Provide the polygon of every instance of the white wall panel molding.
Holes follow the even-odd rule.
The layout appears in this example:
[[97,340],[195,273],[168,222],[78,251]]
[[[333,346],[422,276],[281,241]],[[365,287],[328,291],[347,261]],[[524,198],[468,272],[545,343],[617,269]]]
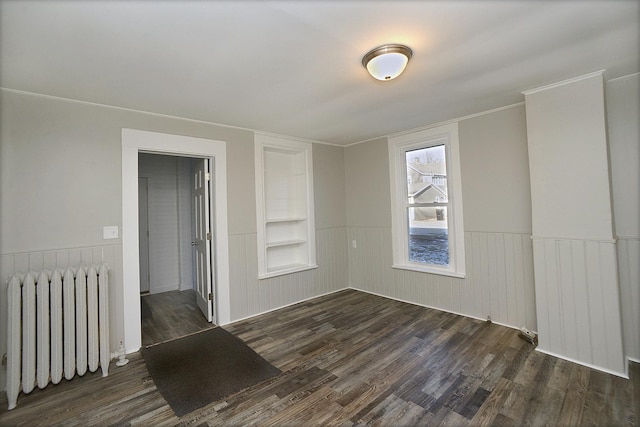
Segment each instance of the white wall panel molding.
[[396,269],[392,268],[391,227],[348,227],[348,242],[356,241],[356,248],[349,244],[349,287],[395,299],[470,317],[486,320],[489,315],[493,322],[512,327],[526,326],[536,331],[535,298],[534,294],[532,244],[529,233],[505,233],[465,232],[465,257],[467,266],[465,279]]
[[257,233],[230,235],[229,240],[230,282],[234,284],[231,290],[231,322],[251,317],[306,300],[347,288],[348,265],[346,227],[316,229],[316,253],[318,268],[260,280],[258,279],[257,240]]
[[618,240],[617,238],[611,239],[605,239],[596,237],[590,238],[592,237],[582,237],[578,239],[574,237],[560,236],[547,236],[535,235],[530,237],[533,240],[549,240],[568,241],[579,240],[579,241],[599,243],[606,243],[615,244]]
[[613,278],[617,279],[616,245],[611,243],[578,240],[534,239],[533,245],[536,285],[537,316],[539,337],[538,350],[588,366],[626,377],[627,368],[622,350],[621,317],[617,287],[606,286],[607,282]]
[[626,357],[640,363],[640,262],[640,237],[630,237],[628,238],[619,238],[617,247],[619,280],[620,286],[620,294],[624,348]]
[[623,345],[617,254],[614,230],[611,177],[605,111],[603,72],[597,72],[525,92],[527,136],[531,190],[535,291],[540,350],[626,377],[626,368]]
[[637,119],[640,115],[640,72],[608,81],[606,87],[607,127],[610,159],[615,229],[618,239],[617,246],[619,281],[624,347],[625,354],[629,359],[640,362],[640,200],[640,160],[640,124]]

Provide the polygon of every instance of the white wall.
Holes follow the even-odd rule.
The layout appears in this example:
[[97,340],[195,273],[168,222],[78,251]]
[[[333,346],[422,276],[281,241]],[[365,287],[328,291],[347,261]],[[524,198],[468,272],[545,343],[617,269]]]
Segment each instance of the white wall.
[[526,132],[524,109],[521,104],[497,111],[460,121],[459,126],[464,212],[466,275],[463,279],[392,269],[391,239],[390,190],[387,142],[386,138],[346,147],[345,154],[348,242],[356,241],[356,249],[349,245],[349,282],[351,287],[402,300],[482,319],[490,315],[494,322],[516,327],[525,325],[535,330],[536,326],[534,299],[530,212],[530,194],[528,174]]
[[[344,214],[326,204],[330,199],[344,203],[344,182],[335,171],[342,168],[342,147],[319,147],[318,157],[336,165],[328,168],[319,168],[314,181],[315,189],[324,204],[316,213],[316,219],[322,228],[318,230],[318,260],[320,267],[312,273],[288,275],[277,280],[257,281],[257,267],[255,189],[253,161],[253,132],[205,123],[1,89],[0,94],[0,317],[6,320],[6,278],[14,271],[24,271],[38,266],[74,262],[78,259],[104,260],[110,264],[110,277],[115,285],[110,288],[111,316],[111,343],[115,348],[124,335],[122,264],[122,218],[122,128],[137,129],[226,141],[227,162],[228,222],[231,282],[231,319],[235,320],[346,287],[347,267]],[[120,239],[103,240],[102,229],[105,225],[119,225]],[[0,327],[0,355],[6,351],[6,330]],[[5,370],[0,367],[0,390],[5,388]]]
[[605,119],[604,90],[601,74],[526,94],[526,115],[528,134],[529,165],[532,177],[531,184],[533,236],[572,238],[613,239],[612,216]]
[[191,163],[191,159],[182,157],[177,158],[177,180],[178,226],[179,255],[180,261],[180,290],[195,289],[193,249],[191,244],[194,234],[193,223],[194,219],[192,209],[193,203],[193,198],[191,190],[194,186],[192,182]]
[[613,232],[613,219],[605,116],[604,85],[602,73],[594,73],[524,93],[525,95],[532,201],[532,217],[536,302],[539,338],[537,350],[620,375],[626,375],[627,368],[624,356],[617,268],[617,256]]
[[494,232],[531,233],[531,201],[527,147],[526,142],[526,122],[524,104],[461,121],[459,127],[461,146],[461,167],[462,171],[465,231]]
[[148,186],[149,261],[150,283],[150,294],[168,291],[193,288],[191,253],[191,208],[189,159],[179,157],[140,153],[139,158],[139,176],[147,178]]
[[[522,105],[460,122],[467,271],[466,280],[391,270],[390,235],[390,203],[386,138],[345,148],[314,145],[314,172],[318,270],[258,282],[252,132],[197,122],[53,98],[0,90],[0,319],[6,319],[6,279],[10,273],[54,265],[104,260],[110,264],[112,315],[111,340],[114,347],[123,336],[121,239],[103,241],[103,225],[121,225],[121,129],[125,127],[227,141],[229,249],[231,284],[231,318],[235,320],[349,286],[480,318],[490,314],[495,321],[513,326],[536,328],[534,300],[528,172],[524,112]],[[640,256],[638,168],[638,74],[607,84],[607,102],[611,156],[614,213],[619,240],[618,249],[626,354],[639,359],[640,274],[637,261]],[[494,201],[481,196],[487,180],[504,196]],[[0,354],[6,352],[6,331],[0,327]],[[0,390],[5,386],[5,370],[0,368]],[[351,240],[357,240],[357,248],[351,248]],[[500,209],[489,209],[499,203]]]
[[[345,224],[344,161],[343,148],[325,145],[313,144],[314,200],[316,230],[316,253],[317,269],[262,280],[258,280],[257,255],[257,232],[230,234],[229,249],[231,262],[230,279],[233,289],[231,301],[232,319],[236,320],[271,310],[319,295],[336,291],[347,287],[348,262]],[[244,158],[244,166],[250,160],[252,174],[253,150],[249,159]],[[255,201],[255,189],[253,188],[250,196]]]
[[640,105],[640,73],[610,81],[606,85],[607,114],[615,227],[618,240],[617,247],[624,343],[626,356],[640,363],[640,182]]

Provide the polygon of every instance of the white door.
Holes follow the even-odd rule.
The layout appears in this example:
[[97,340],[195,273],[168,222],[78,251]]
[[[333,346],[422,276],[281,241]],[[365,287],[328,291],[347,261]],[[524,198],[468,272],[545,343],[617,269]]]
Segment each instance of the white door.
[[139,189],[138,193],[139,197],[139,247],[140,281],[140,293],[149,292],[150,288],[149,252],[148,212],[148,182],[147,178],[139,178]]
[[209,322],[213,322],[213,311],[214,303],[213,299],[212,282],[211,242],[212,238],[209,219],[210,217],[210,193],[209,193],[211,174],[209,170],[209,159],[196,159],[194,170],[194,209],[195,239],[192,243],[195,250],[197,301],[199,307]]

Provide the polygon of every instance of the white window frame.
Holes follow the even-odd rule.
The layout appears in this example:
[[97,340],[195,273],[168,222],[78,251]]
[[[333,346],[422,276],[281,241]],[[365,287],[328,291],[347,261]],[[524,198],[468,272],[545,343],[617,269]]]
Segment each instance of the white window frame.
[[[458,130],[458,123],[452,123],[390,138],[388,144],[390,176],[392,231],[393,268],[464,278],[465,274],[464,237],[460,160]],[[408,196],[406,167],[406,152],[445,144],[448,196],[449,201],[448,216],[449,266],[409,262],[409,230],[406,211]]]

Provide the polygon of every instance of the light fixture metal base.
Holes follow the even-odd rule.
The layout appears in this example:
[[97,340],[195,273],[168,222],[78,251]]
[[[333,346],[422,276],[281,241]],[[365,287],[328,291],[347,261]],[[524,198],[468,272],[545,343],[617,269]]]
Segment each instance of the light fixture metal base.
[[383,81],[391,80],[399,76],[404,70],[409,60],[413,54],[412,50],[407,46],[399,44],[388,44],[374,48],[364,55],[362,60],[362,64],[375,79]]

